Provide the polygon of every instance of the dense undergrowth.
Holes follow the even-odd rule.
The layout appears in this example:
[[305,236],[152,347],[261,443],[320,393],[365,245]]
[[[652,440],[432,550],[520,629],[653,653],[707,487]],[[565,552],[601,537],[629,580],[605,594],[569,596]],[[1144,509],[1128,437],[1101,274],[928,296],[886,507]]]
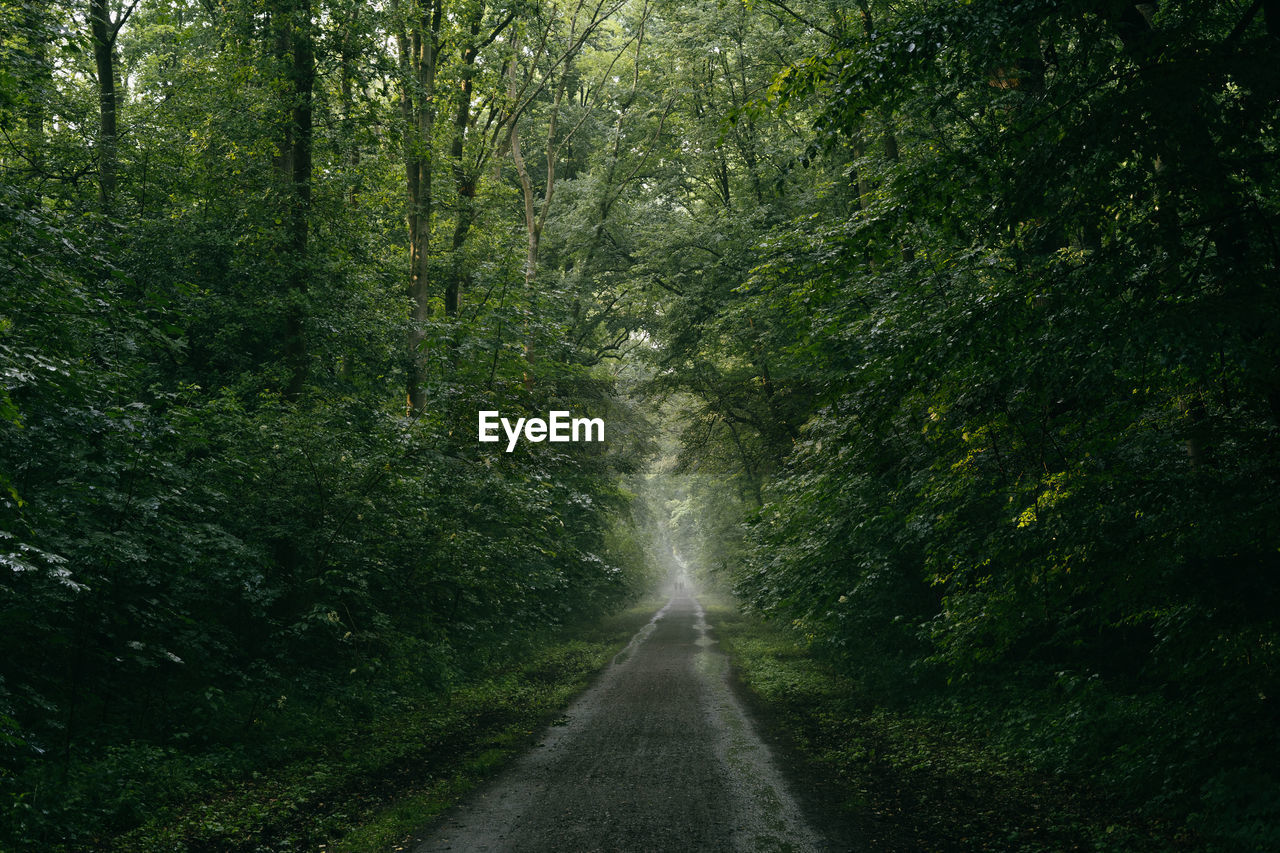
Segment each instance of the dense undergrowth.
[[466,676],[445,691],[410,688],[377,696],[303,697],[265,711],[237,743],[194,753],[141,747],[116,747],[99,761],[84,766],[68,786],[67,814],[82,819],[89,803],[103,817],[95,832],[41,849],[74,851],[88,849],[143,853],[208,850],[260,853],[309,849],[362,852],[392,849],[478,784],[544,727],[625,643],[653,609],[646,602],[607,619],[533,637],[486,669]]
[[[693,476],[673,491],[673,541],[692,566],[732,587],[750,607],[794,631],[874,706],[920,709],[962,731],[982,732],[1004,753],[1184,828],[1209,850],[1280,850],[1280,621],[1280,362],[1277,126],[1280,76],[1263,71],[1280,38],[1280,9],[1275,4],[872,0],[804,7],[829,41],[778,69],[759,98],[734,114],[734,143],[767,126],[777,178],[758,218],[748,196],[690,183],[644,257],[678,288],[656,334],[653,388],[684,414],[679,468]],[[790,158],[777,118],[809,143]],[[773,22],[762,15],[748,37],[771,41]],[[715,252],[679,252],[691,233]],[[720,218],[718,201],[733,198],[743,214]]]
[[[514,176],[456,164],[488,160],[493,134],[466,131],[468,121],[513,121],[496,45],[477,84],[491,97],[438,110],[422,97],[423,120],[405,121],[396,89],[416,97],[418,73],[399,74],[385,47],[423,18],[383,4],[238,3],[83,3],[0,3],[0,510],[0,848],[85,849],[222,780],[240,778],[309,744],[317,767],[294,766],[281,792],[208,817],[232,838],[262,813],[331,799],[395,758],[366,742],[348,762],[327,750],[392,712],[414,716],[416,704],[500,670],[541,633],[609,612],[651,585],[643,532],[626,479],[640,467],[649,431],[609,363],[620,331],[566,282],[538,288],[524,254]],[[477,410],[519,417],[563,410],[608,420],[607,444],[553,444],[514,454],[476,441]],[[405,156],[427,168],[460,135],[452,178],[406,205]],[[449,24],[451,49],[487,15],[481,3]],[[465,73],[466,46],[439,63],[443,81]],[[547,51],[563,40],[569,22],[551,17]],[[530,80],[548,72],[544,54],[525,67]],[[565,241],[547,236],[542,255],[549,262]],[[529,26],[525,8],[494,23]]]
[[1099,783],[1090,772],[1064,772],[1054,765],[1056,745],[1040,739],[1041,727],[1029,725],[1028,715],[1052,713],[1049,697],[1028,691],[994,696],[967,689],[956,695],[919,695],[887,703],[867,691],[857,675],[823,662],[788,629],[740,612],[726,597],[708,606],[709,618],[747,698],[769,732],[811,772],[799,781],[816,807],[834,810],[828,819],[860,849],[894,851],[1021,851],[1025,853],[1156,851],[1223,849],[1168,814],[1141,810],[1119,785]]

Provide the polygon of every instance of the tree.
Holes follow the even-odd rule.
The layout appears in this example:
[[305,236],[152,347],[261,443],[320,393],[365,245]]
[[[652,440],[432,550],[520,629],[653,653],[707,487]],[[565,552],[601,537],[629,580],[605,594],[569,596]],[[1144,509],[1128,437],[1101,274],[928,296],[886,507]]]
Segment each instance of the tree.
[[116,88],[116,66],[115,51],[119,33],[137,6],[137,0],[130,3],[118,13],[113,13],[110,0],[89,0],[89,19],[98,91],[99,113],[99,132],[96,140],[100,202],[104,209],[110,209],[115,193],[119,159],[118,100]]

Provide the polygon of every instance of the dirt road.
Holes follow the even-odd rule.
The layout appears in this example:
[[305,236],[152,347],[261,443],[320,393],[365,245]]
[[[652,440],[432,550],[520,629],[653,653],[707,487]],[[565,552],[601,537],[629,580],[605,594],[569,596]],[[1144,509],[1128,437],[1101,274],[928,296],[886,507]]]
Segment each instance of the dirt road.
[[676,596],[641,630],[596,683],[569,708],[564,721],[478,795],[449,815],[415,852],[454,851],[628,851],[814,851],[831,849],[804,819],[771,758],[726,682],[727,660],[710,637],[702,608],[695,598]]

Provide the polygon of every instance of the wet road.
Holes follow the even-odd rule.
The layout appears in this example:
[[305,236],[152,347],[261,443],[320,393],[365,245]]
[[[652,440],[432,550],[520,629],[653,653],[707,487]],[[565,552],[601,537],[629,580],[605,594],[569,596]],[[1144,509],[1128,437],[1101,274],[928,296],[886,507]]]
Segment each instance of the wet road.
[[703,610],[693,597],[674,597],[615,659],[595,684],[566,711],[567,723],[550,729],[538,744],[469,801],[453,811],[415,851],[421,853],[440,851],[723,851],[813,851],[829,849],[802,816],[766,746],[759,739],[727,682],[727,660],[710,637]]

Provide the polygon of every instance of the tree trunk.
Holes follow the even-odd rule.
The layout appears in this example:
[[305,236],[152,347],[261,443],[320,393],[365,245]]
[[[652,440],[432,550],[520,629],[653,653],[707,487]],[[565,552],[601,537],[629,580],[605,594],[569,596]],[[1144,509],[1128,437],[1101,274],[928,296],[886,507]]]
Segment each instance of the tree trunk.
[[309,220],[312,195],[313,131],[313,95],[315,76],[315,63],[310,0],[294,0],[289,28],[292,51],[290,72],[292,104],[289,126],[290,150],[290,185],[288,231],[289,270],[288,281],[289,298],[286,319],[285,350],[290,374],[285,397],[296,400],[301,394],[308,374],[307,354],[304,337],[305,299],[309,282]]
[[25,110],[26,125],[31,138],[29,144],[33,159],[38,165],[43,155],[43,144],[46,104],[51,83],[45,29],[46,23],[44,10],[36,4],[24,4],[24,27],[27,33],[30,61],[35,73],[29,84],[31,91]]
[[109,13],[108,0],[90,0],[89,11],[95,64],[98,86],[100,121],[97,148],[99,195],[102,210],[109,210],[115,195],[118,158],[117,99],[116,93],[114,51],[115,35]]
[[407,99],[402,96],[402,106],[409,118],[406,169],[408,193],[410,244],[410,278],[408,290],[411,315],[407,346],[407,410],[410,417],[416,417],[424,411],[425,399],[422,384],[426,374],[425,331],[429,315],[430,283],[429,254],[433,206],[432,185],[433,175],[432,138],[436,113],[435,100],[438,36],[442,10],[441,0],[434,0],[415,22],[407,63],[410,74],[402,84],[411,90]]
[[[508,144],[521,186],[526,228],[526,255],[524,267],[524,280],[526,295],[530,302],[530,313],[535,311],[532,285],[536,274],[541,225],[535,206],[531,178],[521,151],[517,117],[513,116],[510,123]],[[522,349],[527,366],[522,380],[527,391],[533,388],[532,364],[535,350],[531,335],[526,328],[525,338]],[[544,192],[544,200],[548,205],[554,190],[554,160],[548,160],[548,184]],[[515,62],[514,57],[509,66],[510,88],[513,100],[517,91],[515,72]],[[519,44],[513,44],[513,48],[517,48]]]
[[357,175],[360,163],[360,148],[357,142],[353,84],[355,73],[352,37],[347,35],[342,44],[340,60],[340,88],[341,112],[344,140],[348,148],[346,155],[346,162],[348,169],[347,207],[353,211],[359,206],[357,184]]
[[462,50],[461,78],[450,153],[455,184],[457,211],[451,245],[451,273],[445,289],[445,315],[452,318],[458,315],[460,295],[465,274],[461,250],[474,219],[474,198],[476,190],[476,176],[467,166],[464,159],[466,130],[470,123],[475,63],[478,51],[474,43],[479,34],[481,21],[479,14],[474,16],[469,27],[470,41]]
[[[526,230],[526,254],[524,276],[526,288],[530,288],[535,276],[541,228],[538,214],[535,203],[533,186],[521,149],[517,118],[513,118],[510,124],[508,144],[521,186]],[[554,192],[554,161],[549,161],[548,166],[548,184],[544,191],[544,199],[549,200]],[[509,82],[512,98],[516,96],[517,88],[515,74],[515,63],[513,59],[509,67]],[[557,98],[556,107],[560,104]]]

